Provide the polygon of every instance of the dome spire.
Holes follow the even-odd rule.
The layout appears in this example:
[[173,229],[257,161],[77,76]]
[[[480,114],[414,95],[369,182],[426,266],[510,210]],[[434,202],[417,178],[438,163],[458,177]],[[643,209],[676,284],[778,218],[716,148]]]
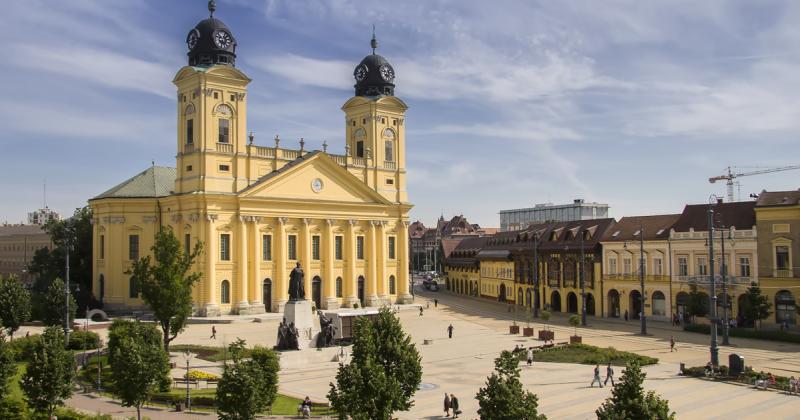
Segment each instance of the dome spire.
[[213,0],[209,0],[208,5],[208,9],[210,13],[210,17],[213,18],[213,13],[215,12],[216,8],[216,2]]
[[375,54],[376,50],[378,46],[378,42],[375,35],[375,25],[373,24],[372,38],[370,43],[373,51],[372,53]]

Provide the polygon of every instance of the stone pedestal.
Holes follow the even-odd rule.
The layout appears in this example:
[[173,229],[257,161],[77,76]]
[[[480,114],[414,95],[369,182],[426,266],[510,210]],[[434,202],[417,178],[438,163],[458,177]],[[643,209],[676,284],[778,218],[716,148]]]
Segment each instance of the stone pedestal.
[[380,307],[381,305],[381,301],[377,295],[370,295],[372,296],[367,296],[365,299],[365,306],[370,307]]
[[398,296],[398,303],[401,304],[409,304],[413,303],[414,299],[412,295],[408,294],[403,294]]
[[203,314],[205,317],[220,316],[220,310],[218,305],[214,304],[206,304],[204,308],[203,309]]
[[327,298],[324,303],[324,309],[329,310],[339,309],[339,303],[337,298],[330,297],[332,298]]
[[316,315],[312,311],[313,302],[306,300],[299,300],[297,301],[291,301],[287,302],[284,308],[284,315],[287,323],[293,323],[299,334],[298,338],[299,349],[303,349],[313,347],[315,343],[313,342],[319,330],[319,326],[315,323]]
[[260,314],[265,313],[265,307],[262,303],[258,302],[251,302],[247,308],[239,308],[239,315],[249,315]]

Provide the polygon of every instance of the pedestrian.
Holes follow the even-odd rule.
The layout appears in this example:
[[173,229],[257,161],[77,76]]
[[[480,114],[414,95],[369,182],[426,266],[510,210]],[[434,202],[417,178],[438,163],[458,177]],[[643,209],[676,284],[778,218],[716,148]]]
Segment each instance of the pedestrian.
[[678,315],[678,326],[683,325],[684,315],[681,311]]
[[595,368],[594,369],[594,376],[592,381],[589,387],[593,387],[593,385],[596,381],[601,389],[603,386],[600,376],[599,364],[596,364]]
[[423,316],[423,308],[424,307],[420,306],[419,311],[419,316]]
[[604,382],[604,385],[608,383],[609,379],[611,382],[612,386],[614,386],[614,379],[613,377],[614,373],[611,362],[609,362],[607,366],[607,375]]
[[310,418],[311,416],[311,412],[312,404],[310,399],[307,395],[302,403],[301,402],[300,408],[303,418]]
[[798,389],[798,382],[793,375],[790,379],[789,382],[789,391],[790,395],[795,394],[797,393]]
[[671,336],[670,339],[670,352],[677,351],[677,350],[675,347],[675,340],[674,336]]
[[427,300],[426,303],[426,309],[429,309],[430,305],[430,300]]
[[445,392],[444,403],[444,411],[446,415],[445,417],[450,417],[451,400],[449,395]]
[[454,327],[450,324],[447,329],[449,338],[452,339],[452,338]]
[[210,339],[216,339],[216,330],[215,326],[212,325],[212,333]]
[[434,300],[434,304],[435,308],[438,308],[438,298],[435,298]]
[[532,366],[533,360],[533,347],[529,347],[527,351],[527,364],[528,366]]
[[461,415],[461,410],[459,410],[459,403],[457,397],[453,394],[451,392],[450,397],[450,401],[451,407],[453,411],[453,418],[457,418],[460,413]]
[[627,321],[628,321],[629,317],[629,313],[628,310],[625,310],[624,315],[624,320]]

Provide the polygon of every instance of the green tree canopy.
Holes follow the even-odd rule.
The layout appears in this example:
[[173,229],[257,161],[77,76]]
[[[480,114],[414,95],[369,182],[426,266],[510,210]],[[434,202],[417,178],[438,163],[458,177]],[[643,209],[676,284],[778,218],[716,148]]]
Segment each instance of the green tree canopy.
[[129,272],[131,279],[140,291],[142,300],[149,306],[162,329],[164,348],[168,353],[170,342],[185,328],[187,320],[192,312],[192,287],[201,279],[201,273],[190,273],[191,268],[202,249],[202,245],[199,241],[188,255],[171,228],[167,226],[156,234],[154,245],[151,249],[153,256],[145,256],[134,263],[132,268]]
[[751,285],[743,295],[741,307],[742,314],[745,319],[750,322],[757,328],[761,320],[768,318],[771,314],[770,310],[772,305],[767,296],[763,295],[760,289],[757,285]]
[[623,373],[621,379],[613,388],[612,395],[595,411],[599,420],[638,419],[644,419],[671,420],[675,418],[675,413],[670,411],[667,400],[663,399],[652,391],[644,393],[643,384],[646,374],[642,372],[638,362],[630,361]]
[[14,354],[8,343],[6,342],[5,337],[0,330],[0,402],[8,396],[9,382],[16,373],[17,370],[14,358]]
[[[60,278],[56,278],[49,286],[42,298],[41,318],[45,325],[59,326],[63,328],[65,324],[66,297],[65,292],[65,284]],[[69,320],[70,326],[76,315],[77,304],[71,292],[69,298]]]
[[75,374],[75,360],[71,353],[65,350],[65,338],[61,328],[54,326],[46,327],[40,341],[35,344],[32,357],[21,383],[21,387],[30,406],[40,413],[46,413],[52,417],[55,408],[64,404],[64,401],[72,395],[72,387]]
[[518,367],[519,360],[513,352],[503,351],[495,361],[495,372],[487,378],[486,386],[481,388],[476,395],[479,405],[478,414],[482,420],[545,420],[546,416],[538,413],[538,397],[534,394],[525,390],[520,380],[520,371]]
[[119,337],[111,366],[115,381],[114,392],[121,400],[123,406],[135,407],[137,411],[137,418],[141,420],[141,406],[147,402],[162,386],[164,377],[169,371],[169,358],[159,342],[153,343],[141,334],[135,334]]
[[355,420],[388,420],[393,412],[409,410],[413,404],[412,398],[420,383],[422,374],[421,359],[417,350],[410,338],[403,330],[398,318],[388,308],[382,308],[374,321],[364,318],[359,318],[354,325],[352,359],[348,365],[340,364],[336,378],[337,384],[331,383],[328,397],[334,410],[343,418],[349,416]]
[[30,318],[31,306],[31,301],[30,294],[15,276],[4,278],[0,275],[0,319],[4,328],[8,329],[12,340],[14,333],[18,330],[20,326]]
[[704,316],[708,314],[709,306],[709,295],[699,290],[696,284],[690,284],[690,291],[688,294],[687,311],[690,317],[700,316]]
[[251,359],[245,360],[241,357],[244,353],[244,340],[237,340],[228,347],[232,356],[232,362],[226,365],[218,385],[216,394],[218,415],[221,420],[249,420],[272,405],[276,396],[279,366],[277,355],[271,350],[257,345],[251,352]]

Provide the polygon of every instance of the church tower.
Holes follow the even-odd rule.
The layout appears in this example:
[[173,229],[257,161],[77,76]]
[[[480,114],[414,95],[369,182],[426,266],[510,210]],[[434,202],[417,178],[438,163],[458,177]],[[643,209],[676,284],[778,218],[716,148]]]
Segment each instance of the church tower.
[[234,193],[248,185],[246,164],[244,160],[247,145],[246,92],[250,79],[235,67],[237,42],[229,28],[213,16],[216,9],[215,1],[208,2],[209,18],[202,20],[187,34],[188,65],[180,70],[173,81],[177,88],[177,144],[175,193],[196,193],[201,192]]
[[342,107],[346,117],[346,146],[348,157],[352,159],[354,168],[364,167],[364,181],[372,188],[390,201],[396,203],[407,203],[405,156],[405,133],[404,118],[407,105],[394,95],[394,86],[395,72],[390,63],[382,55],[375,54],[378,44],[374,34],[371,41],[372,54],[366,56],[354,69],[355,86],[355,96],[348,100]]

